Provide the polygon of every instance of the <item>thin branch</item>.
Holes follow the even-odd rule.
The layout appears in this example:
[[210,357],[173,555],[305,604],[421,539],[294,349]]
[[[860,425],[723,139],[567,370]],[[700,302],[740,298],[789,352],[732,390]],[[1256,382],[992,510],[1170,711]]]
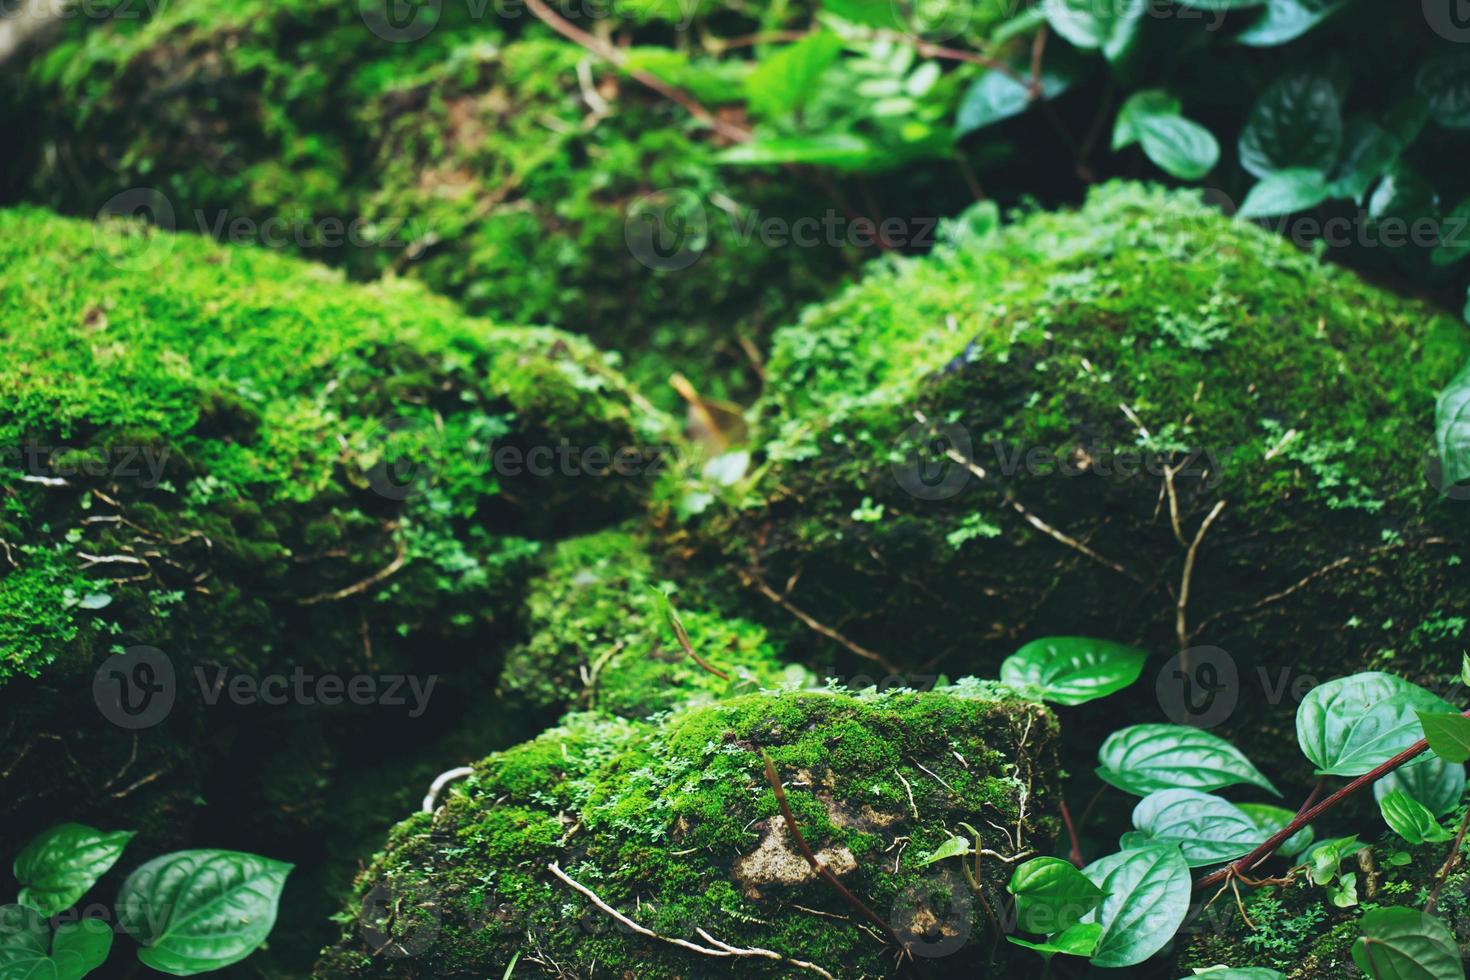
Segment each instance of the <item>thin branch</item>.
[[1079,837],[1068,808],[1064,798],[1060,802],[1060,811],[1070,843],[1070,852],[1069,857],[1072,863],[1080,869],[1085,863],[1081,850]]
[[[1303,827],[1334,807],[1343,800],[1414,759],[1429,749],[1427,740],[1421,739],[1369,772],[1356,778],[1314,806],[1305,808],[1288,824],[1247,855],[1194,883],[1196,890],[1207,888],[1248,872],[1268,858],[1287,840]],[[1470,709],[1461,714],[1470,718]]]
[[1470,807],[1467,807],[1466,813],[1462,819],[1448,856],[1436,873],[1435,882],[1424,907],[1425,914],[1433,914],[1437,905],[1438,897],[1449,875],[1461,860],[1461,847],[1470,828]]
[[900,670],[881,654],[858,644],[837,631],[821,623],[791,603],[784,596],[777,592],[757,574],[747,571],[741,571],[737,573],[744,583],[754,588],[814,631],[838,643],[856,655],[876,663],[892,674],[898,674]]
[[1203,521],[1188,549],[1185,560],[1176,608],[1176,631],[1181,652],[1189,647],[1189,633],[1187,627],[1187,608],[1195,565],[1199,548],[1208,530],[1228,504],[1226,500],[1220,500],[1212,509]]
[[526,0],[526,5],[536,17],[557,32],[613,65],[641,84],[684,108],[689,114],[732,142],[743,143],[752,139],[748,130],[720,118],[711,112],[689,93],[665,82],[647,71],[629,66],[624,53],[611,44],[575,26],[549,7],[543,0]]
[[907,946],[898,936],[893,928],[852,892],[824,865],[820,862],[800,832],[776,769],[767,752],[762,749],[761,754],[764,765],[766,778],[773,791],[786,826],[803,856],[814,871],[819,876],[838,892],[844,900],[867,919],[895,946],[907,951]]
[[407,560],[406,546],[401,539],[395,540],[396,556],[388,565],[364,579],[346,587],[332,592],[315,595],[298,600],[298,605],[312,605],[332,601],[338,601],[366,591],[390,577],[403,567]]

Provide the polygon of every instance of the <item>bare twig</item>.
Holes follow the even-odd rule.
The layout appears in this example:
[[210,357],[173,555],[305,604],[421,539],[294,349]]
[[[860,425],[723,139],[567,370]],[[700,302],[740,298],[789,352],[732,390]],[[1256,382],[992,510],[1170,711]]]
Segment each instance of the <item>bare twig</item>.
[[1433,914],[1437,905],[1439,895],[1449,875],[1461,861],[1461,847],[1470,828],[1470,807],[1467,807],[1466,813],[1462,819],[1448,855],[1436,873],[1435,882],[1424,906],[1424,913]]
[[298,605],[312,605],[324,602],[338,601],[366,591],[390,577],[403,567],[407,559],[406,547],[402,539],[395,539],[396,556],[388,565],[364,579],[351,585],[335,591],[299,599]]
[[1226,500],[1220,500],[1212,509],[1202,522],[1187,552],[1181,578],[1180,588],[1176,608],[1176,631],[1181,652],[1189,647],[1189,633],[1187,627],[1187,608],[1198,550],[1208,530],[1228,504]]
[[1070,847],[1069,858],[1074,865],[1080,868],[1085,864],[1081,850],[1079,837],[1065,800],[1061,799],[1059,806],[1060,812],[1068,835]]
[[425,813],[433,813],[437,807],[439,798],[444,789],[451,783],[469,776],[473,774],[473,768],[466,766],[454,768],[442,773],[434,779],[421,805],[421,811]]
[[838,643],[856,655],[876,663],[892,674],[899,673],[898,668],[889,661],[881,654],[856,643],[834,629],[823,624],[797,607],[782,595],[776,591],[757,574],[751,571],[741,571],[737,573],[741,580],[784,609],[812,630]]

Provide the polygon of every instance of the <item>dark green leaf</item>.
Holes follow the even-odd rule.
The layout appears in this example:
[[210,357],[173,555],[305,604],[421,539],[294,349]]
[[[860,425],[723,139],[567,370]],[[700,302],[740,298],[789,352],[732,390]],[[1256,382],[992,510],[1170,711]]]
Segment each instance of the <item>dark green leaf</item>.
[[1450,485],[1470,477],[1470,361],[1461,370],[1438,396],[1436,404],[1436,445],[1443,472],[1442,480],[1445,485]]
[[1455,709],[1422,687],[1382,672],[1365,672],[1330,681],[1311,690],[1301,703],[1296,716],[1297,738],[1304,754],[1317,768],[1317,775],[1357,776],[1368,772],[1420,739],[1422,733],[1416,711],[1447,712]]
[[1375,798],[1381,801],[1384,796],[1395,790],[1402,791],[1425,806],[1437,817],[1441,817],[1453,810],[1463,796],[1466,785],[1465,766],[1447,762],[1432,754],[1427,754],[1377,780],[1373,789]]
[[1429,712],[1419,711],[1418,717],[1430,748],[1438,757],[1450,763],[1459,764],[1470,760],[1470,719],[1457,712]]
[[1142,962],[1164,947],[1178,930],[1189,910],[1192,894],[1189,867],[1179,849],[1171,845],[1155,844],[1110,855],[1088,865],[1082,872],[1105,894],[1103,904],[1095,915],[1103,930],[1091,962],[1097,966],[1111,968],[1129,966]]
[[1193,726],[1154,723],[1131,726],[1112,733],[1100,747],[1098,775],[1106,782],[1129,793],[1144,796],[1159,790],[1174,788],[1208,791],[1239,784],[1253,784],[1279,796],[1279,792],[1239,750],[1218,736]]
[[33,909],[18,905],[0,906],[0,978],[7,980],[78,980],[105,962],[113,940],[113,931],[110,925],[97,919],[85,919],[60,925],[53,937],[45,919]]
[[1213,135],[1202,126],[1180,116],[1148,116],[1140,121],[1140,142],[1149,159],[1167,173],[1181,180],[1197,180],[1212,170],[1219,158],[1219,146]]
[[[989,125],[1020,114],[1030,107],[1032,101],[1028,85],[999,71],[988,70],[973,83],[960,103],[955,120],[955,136],[959,137]],[[1042,99],[1054,99],[1068,89],[1076,79],[1074,74],[1049,66],[1042,71]]]
[[1017,867],[1007,888],[1016,898],[1017,923],[1026,932],[1048,935],[1065,931],[1078,923],[1102,903],[1102,894],[1098,887],[1069,862],[1051,857],[1031,859]]
[[1470,129],[1470,53],[1458,53],[1434,58],[1424,63],[1416,75],[1416,88],[1428,103],[1430,115],[1438,125],[1453,129]]
[[51,959],[55,962],[57,980],[79,980],[105,962],[113,944],[114,934],[112,926],[106,922],[93,918],[85,918],[80,920],[59,925],[53,938]]
[[191,850],[165,855],[140,866],[124,881],[117,903],[118,922],[140,943],[139,958],[148,967],[183,977],[222,968],[245,958],[266,940],[275,922],[280,895],[292,865],[250,854],[216,850]]
[[1350,950],[1356,966],[1374,980],[1464,980],[1465,973],[1454,934],[1439,920],[1416,909],[1389,906],[1364,913],[1360,926],[1363,933]]
[[1143,119],[1155,116],[1178,116],[1181,112],[1181,102],[1161,88],[1137,91],[1124,102],[1115,121],[1112,140],[1112,150],[1120,150],[1138,141],[1141,136],[1140,124]]
[[1079,923],[1043,943],[1033,943],[1008,935],[1007,939],[1016,945],[1036,951],[1048,957],[1058,953],[1077,956],[1088,957],[1094,953],[1103,930],[1101,925],[1094,923]]
[[75,904],[98,879],[116,863],[134,833],[125,831],[105,832],[76,823],[66,823],[47,830],[31,841],[14,860],[14,875],[21,886],[18,901],[48,916],[55,915]]
[[746,83],[748,101],[753,112],[767,120],[787,116],[799,109],[819,88],[821,75],[836,61],[844,44],[837,35],[827,30],[813,33],[761,60],[747,78]]
[[1305,169],[1326,173],[1335,166],[1343,135],[1339,94],[1331,79],[1324,74],[1300,71],[1282,77],[1265,90],[1251,110],[1238,147],[1241,162],[1247,171],[1259,178],[1278,171]]
[[1000,673],[1001,682],[1014,689],[1061,705],[1078,705],[1121,690],[1136,681],[1141,673],[1147,655],[1142,650],[1113,642],[1085,637],[1049,637],[1029,642],[1002,663]]
[[1329,198],[1331,190],[1324,175],[1320,171],[1305,169],[1286,169],[1269,174],[1251,187],[1237,215],[1245,219],[1260,218],[1294,213],[1316,206]]
[[1238,42],[1249,46],[1266,47],[1283,44],[1295,39],[1311,30],[1346,6],[1352,0],[1268,0],[1267,9],[1261,17],[1235,38]]
[[1222,798],[1192,790],[1172,789],[1157,792],[1145,798],[1134,808],[1133,821],[1135,828],[1159,842],[1176,845],[1192,868],[1221,863],[1243,856],[1265,841],[1267,836],[1252,818]]
[[1452,839],[1454,835],[1442,827],[1427,808],[1403,792],[1396,790],[1387,794],[1379,800],[1380,810],[1384,820],[1393,831],[1411,845],[1442,842]]
[[1148,9],[1149,0],[1119,0],[1115,2],[1099,3],[1095,0],[1043,0],[1042,7],[1048,22],[1055,31],[1073,45],[1086,50],[1100,49],[1110,62],[1116,62],[1126,54],[1136,37],[1139,25]]
[[[1294,811],[1270,804],[1250,803],[1241,803],[1236,806],[1251,819],[1267,839],[1290,824],[1296,815]],[[1279,852],[1289,858],[1295,857],[1307,848],[1312,842],[1315,832],[1311,826],[1307,825],[1288,838],[1280,845]]]
[[[19,905],[0,905],[0,967],[7,975],[14,970],[20,970],[22,966],[46,959],[50,935],[46,919],[33,909]],[[27,973],[19,972],[16,976],[25,977]]]
[[1360,202],[1370,185],[1386,172],[1398,157],[1401,147],[1397,139],[1376,123],[1363,119],[1353,119],[1347,123],[1344,133],[1342,156],[1330,185],[1330,196],[1349,198]]

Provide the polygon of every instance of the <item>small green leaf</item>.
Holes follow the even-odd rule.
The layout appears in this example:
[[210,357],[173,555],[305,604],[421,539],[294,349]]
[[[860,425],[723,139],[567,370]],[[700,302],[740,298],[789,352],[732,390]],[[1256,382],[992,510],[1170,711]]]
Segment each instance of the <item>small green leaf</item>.
[[971,842],[965,837],[955,834],[933,852],[919,861],[918,866],[923,867],[944,859],[968,855],[971,851]]
[[819,91],[821,77],[840,55],[843,45],[841,38],[829,31],[815,32],[761,60],[746,79],[747,99],[753,112],[764,119],[776,119],[788,116],[800,109],[808,99]]
[[[1241,803],[1235,805],[1252,820],[1268,839],[1287,826],[1295,819],[1295,812],[1285,808],[1269,804],[1251,803]],[[1290,837],[1285,840],[1279,848],[1280,854],[1291,859],[1304,851],[1313,841],[1315,832],[1311,825],[1303,827]]]
[[1413,845],[1442,842],[1453,838],[1453,834],[1443,828],[1428,809],[1402,791],[1395,790],[1385,795],[1379,802],[1381,814],[1390,828],[1408,843]]
[[1390,907],[1375,909],[1363,914],[1360,925],[1362,934],[1352,947],[1351,954],[1356,965],[1372,980],[1464,980],[1465,974],[1455,936],[1441,921],[1416,909]]
[[1140,677],[1147,654],[1142,650],[1108,641],[1083,637],[1049,637],[1029,642],[1002,663],[1000,673],[1001,682],[1018,691],[1033,693],[1044,700],[1061,705],[1078,705],[1113,693],[1134,683]]
[[1172,176],[1182,180],[1197,180],[1209,173],[1218,161],[1219,147],[1213,135],[1204,127],[1181,116],[1149,116],[1140,121],[1140,140],[1145,153],[1153,163]]
[[1264,14],[1235,38],[1237,42],[1248,46],[1269,47],[1287,43],[1310,31],[1345,7],[1351,0],[1269,0]]
[[1298,742],[1304,754],[1317,768],[1317,775],[1356,776],[1365,774],[1417,741],[1423,734],[1415,711],[1452,712],[1454,708],[1428,691],[1398,677],[1378,672],[1365,672],[1323,683],[1309,692],[1299,706],[1296,719]]
[[1069,862],[1054,857],[1043,857],[1030,860],[1017,867],[1008,885],[1008,891],[1016,897],[1017,924],[1026,932],[1048,935],[1062,932],[1079,923],[1102,903],[1102,893],[1097,886]]
[[1251,187],[1237,215],[1244,219],[1262,218],[1294,213],[1314,207],[1331,197],[1331,189],[1322,171],[1306,169],[1286,169],[1269,174]]
[[1391,791],[1400,790],[1427,808],[1438,819],[1454,811],[1464,794],[1466,787],[1465,765],[1450,763],[1431,753],[1426,753],[1408,764],[1400,767],[1376,782],[1373,788],[1375,799],[1380,800]]
[[1458,764],[1470,760],[1470,719],[1457,712],[1440,713],[1419,711],[1418,716],[1425,737],[1435,755],[1448,762]]
[[139,867],[125,880],[116,903],[120,925],[142,945],[138,957],[146,966],[178,977],[220,969],[244,959],[265,941],[275,923],[280,895],[292,865],[251,854],[216,850],[190,850],[164,855]]
[[1189,867],[1178,848],[1168,844],[1155,844],[1110,855],[1084,867],[1083,872],[1104,894],[1103,904],[1094,915],[1103,930],[1091,960],[1094,965],[1109,968],[1131,966],[1146,960],[1173,939],[1189,910],[1192,891]]
[[1356,886],[1357,878],[1355,871],[1341,875],[1337,883],[1327,888],[1330,901],[1336,907],[1342,909],[1352,908],[1358,904],[1359,900]]
[[1155,116],[1176,116],[1181,114],[1182,105],[1178,98],[1161,89],[1150,89],[1137,91],[1124,102],[1115,121],[1112,142],[1112,150],[1120,150],[1138,141],[1141,136],[1140,124],[1143,119]]
[[1261,178],[1282,170],[1313,170],[1324,174],[1336,163],[1343,136],[1340,101],[1336,87],[1326,74],[1297,70],[1282,77],[1265,90],[1252,109],[1239,139],[1238,150],[1242,165],[1250,173]]
[[1013,944],[1036,951],[1047,957],[1058,953],[1083,957],[1092,956],[1097,946],[1103,930],[1102,926],[1096,923],[1078,923],[1043,943],[1033,943],[1008,935],[1007,939]]
[[1265,841],[1267,836],[1252,818],[1224,799],[1192,790],[1174,789],[1156,792],[1142,800],[1133,811],[1133,825],[1141,832],[1148,834],[1153,840],[1177,846],[1192,868],[1221,863],[1243,856]]
[[1132,726],[1113,732],[1100,747],[1098,775],[1111,785],[1138,796],[1146,796],[1158,790],[1174,788],[1210,791],[1240,784],[1254,785],[1280,797],[1276,788],[1239,750],[1219,736],[1192,726],[1152,723]]
[[1302,864],[1309,868],[1310,876],[1315,885],[1326,885],[1338,875],[1342,861],[1365,847],[1354,835],[1347,837],[1326,839],[1309,848],[1303,856]]
[[[1028,85],[1004,73],[992,69],[983,73],[968,89],[957,110],[954,128],[955,138],[1023,113],[1031,106],[1032,100]],[[1051,100],[1062,94],[1077,80],[1077,72],[1055,65],[1043,67],[1040,100]]]
[[1443,471],[1442,480],[1446,486],[1460,482],[1470,476],[1470,361],[1461,370],[1439,394],[1436,403],[1436,446]]
[[33,909],[18,905],[0,906],[0,976],[7,980],[78,980],[105,962],[113,940],[113,931],[110,925],[97,919],[85,919],[60,925],[52,937],[45,918]]
[[52,959],[56,965],[57,980],[78,980],[106,962],[114,940],[114,931],[109,923],[93,918],[85,918],[74,922],[65,923],[58,926],[52,941]]
[[13,868],[15,877],[21,885],[18,901],[49,917],[73,906],[116,862],[135,833],[126,831],[104,832],[81,824],[67,823],[52,828],[35,837],[16,857]]

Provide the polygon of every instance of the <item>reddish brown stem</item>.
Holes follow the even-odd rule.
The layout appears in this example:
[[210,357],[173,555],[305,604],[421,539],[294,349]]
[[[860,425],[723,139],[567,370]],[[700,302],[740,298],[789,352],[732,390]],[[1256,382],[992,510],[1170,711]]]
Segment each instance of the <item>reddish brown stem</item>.
[[[1195,890],[1207,888],[1249,871],[1268,858],[1287,840],[1303,827],[1331,809],[1343,800],[1422,754],[1428,749],[1428,740],[1421,739],[1371,771],[1354,779],[1315,805],[1305,806],[1289,824],[1247,855],[1221,869],[1206,876],[1195,883]],[[1470,709],[1461,714],[1470,718]]]
[[1060,811],[1070,843],[1070,860],[1076,866],[1080,868],[1085,864],[1081,851],[1079,837],[1066,803],[1064,799],[1060,801]]

